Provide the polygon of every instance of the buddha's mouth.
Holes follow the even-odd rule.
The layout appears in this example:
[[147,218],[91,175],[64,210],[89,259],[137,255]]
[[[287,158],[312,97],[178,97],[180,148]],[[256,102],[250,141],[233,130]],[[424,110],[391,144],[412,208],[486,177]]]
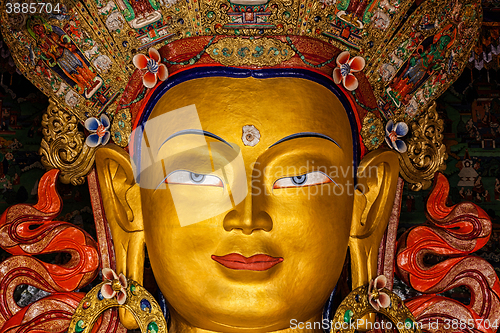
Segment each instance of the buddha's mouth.
[[218,256],[212,255],[211,258],[215,261],[224,266],[231,269],[238,270],[244,270],[263,271],[267,270],[280,263],[285,259],[281,258],[282,257],[277,258],[264,254],[258,254],[247,258],[240,254],[232,253],[224,256]]

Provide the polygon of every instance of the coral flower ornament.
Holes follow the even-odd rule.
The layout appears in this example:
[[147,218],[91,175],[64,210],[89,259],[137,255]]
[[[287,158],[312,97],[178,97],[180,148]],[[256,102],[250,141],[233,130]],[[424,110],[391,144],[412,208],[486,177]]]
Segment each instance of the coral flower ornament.
[[108,282],[102,285],[101,289],[101,293],[104,298],[110,299],[116,296],[118,304],[122,305],[125,303],[127,296],[126,289],[128,285],[126,277],[122,273],[118,276],[112,269],[108,268],[103,268],[102,271],[103,276]]
[[369,285],[368,294],[368,299],[371,306],[378,312],[381,308],[386,308],[390,306],[391,302],[389,295],[381,291],[385,287],[387,283],[387,279],[384,275],[380,275],[371,281]]
[[352,73],[361,71],[365,66],[365,59],[359,56],[355,56],[354,58],[350,59],[350,54],[347,50],[338,55],[336,60],[337,66],[333,72],[333,79],[336,84],[340,84],[342,82],[343,86],[349,91],[353,91],[357,89],[359,84],[357,79]]
[[404,141],[399,139],[400,138],[405,136],[408,132],[408,127],[406,123],[402,122],[397,122],[395,125],[393,120],[389,120],[386,126],[386,135],[385,139],[388,145],[400,153],[404,153],[407,151],[407,147]]
[[105,114],[101,114],[100,120],[94,117],[88,118],[85,122],[85,127],[88,131],[92,133],[86,139],[85,143],[90,147],[95,147],[101,144],[106,145],[110,138],[110,133],[108,130],[110,126],[110,120]]
[[141,70],[147,70],[143,77],[143,83],[145,87],[149,88],[153,88],[156,84],[158,79],[164,82],[168,77],[168,71],[166,66],[161,63],[161,58],[159,52],[154,48],[149,48],[148,53],[149,53],[149,57],[143,54],[136,54],[133,59],[133,63],[135,67]]

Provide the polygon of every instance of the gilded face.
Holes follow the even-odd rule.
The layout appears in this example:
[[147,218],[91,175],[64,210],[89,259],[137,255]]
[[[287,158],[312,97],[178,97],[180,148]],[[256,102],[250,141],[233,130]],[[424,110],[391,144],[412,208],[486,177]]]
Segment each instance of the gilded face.
[[[179,84],[163,95],[150,115],[149,120],[186,106],[195,105],[204,135],[187,128],[175,135],[147,132],[147,140],[163,143],[163,148],[150,150],[156,163],[141,173],[141,193],[145,238],[152,268],[158,284],[173,309],[183,320],[201,328],[216,331],[234,331],[238,329],[265,332],[289,327],[291,319],[306,321],[320,314],[340,275],[347,250],[353,203],[353,146],[350,122],[342,105],[332,92],[317,83],[297,78],[202,78]],[[244,145],[243,127],[252,124],[261,136],[255,145]],[[194,223],[185,223],[186,212],[191,212]],[[142,186],[143,183],[159,183],[156,187]],[[198,145],[201,138],[206,145]]]

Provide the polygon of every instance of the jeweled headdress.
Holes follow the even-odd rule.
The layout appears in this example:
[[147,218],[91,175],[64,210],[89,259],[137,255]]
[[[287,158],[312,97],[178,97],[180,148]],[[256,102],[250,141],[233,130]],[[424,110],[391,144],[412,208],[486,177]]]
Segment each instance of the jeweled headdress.
[[[42,146],[43,162],[47,168],[60,168],[62,182],[81,183],[92,166],[95,147],[110,140],[123,147],[127,146],[130,133],[149,92],[160,82],[186,69],[207,66],[226,66],[244,68],[296,68],[307,69],[331,78],[346,92],[355,110],[361,139],[360,154],[386,144],[400,153],[401,173],[414,189],[427,188],[435,172],[442,169],[446,153],[442,144],[441,123],[432,104],[460,74],[478,37],[482,9],[478,1],[438,0],[428,1],[370,0],[291,0],[285,1],[263,0],[186,0],[172,1],[140,0],[90,1],[69,1],[30,8],[7,0],[2,10],[2,31],[20,69],[53,102],[42,122],[46,130]],[[76,126],[84,123],[91,134],[87,140]]]
[[[85,314],[81,311],[96,305],[74,291],[93,280],[99,266],[113,268],[113,249],[102,245],[111,243],[99,194],[92,196],[99,246],[85,233],[68,224],[51,221],[61,210],[54,183],[57,176],[64,183],[81,184],[88,174],[91,192],[99,192],[93,164],[96,148],[112,141],[127,150],[130,138],[155,90],[182,72],[206,68],[241,70],[296,69],[298,75],[306,71],[331,81],[344,93],[354,113],[360,156],[383,145],[399,152],[401,175],[416,190],[429,187],[436,171],[444,168],[446,148],[442,143],[442,122],[438,117],[434,102],[460,74],[478,37],[482,17],[480,3],[475,0],[430,0],[424,1],[386,0],[159,0],[90,0],[36,3],[22,3],[9,0],[0,5],[1,29],[19,68],[52,102],[43,118],[44,136],[41,149],[43,164],[50,170],[41,181],[38,205],[18,205],[11,208],[2,216],[0,232],[4,232],[2,247],[18,256],[7,262],[9,270],[2,278],[7,279],[16,274],[15,267],[36,267],[18,279],[63,295],[47,297],[47,308],[59,311],[54,318],[74,319],[70,328],[82,333]],[[379,264],[380,273],[392,276],[396,259],[399,273],[408,284],[425,293],[440,293],[454,283],[448,281],[452,267],[470,267],[467,255],[487,241],[491,227],[483,211],[469,205],[446,206],[439,190],[447,186],[442,178],[428,204],[431,227],[414,228],[400,239],[397,252],[386,266]],[[109,287],[88,293],[102,305],[115,296],[119,303],[125,289],[145,316],[152,306],[147,299],[135,300],[136,285],[107,270],[102,272]],[[461,318],[496,318],[498,288],[498,279],[485,281],[470,277],[488,291],[460,314]],[[453,309],[466,307],[435,296],[422,297],[410,304],[412,311],[424,321],[437,313],[452,316]],[[5,328],[15,331],[31,328],[36,307],[20,309],[9,298],[0,313]],[[69,250],[85,254],[78,259],[86,264],[81,268],[71,267],[59,274],[59,267],[45,266],[31,256],[49,251]],[[421,254],[431,247],[438,253],[452,253],[454,263],[435,265],[441,270],[429,273]],[[116,313],[108,313],[102,320],[101,331],[124,331],[118,324]],[[384,243],[395,247],[396,230],[390,226]],[[41,319],[51,330],[51,312],[46,310]],[[439,245],[463,243],[468,246],[466,251]],[[397,220],[400,207],[395,203],[392,220]],[[7,284],[9,294],[18,282],[14,279]],[[489,277],[494,276],[485,268],[480,270]],[[57,247],[64,242],[72,242],[69,247]],[[428,282],[436,275],[442,280]],[[350,319],[346,310],[342,320]],[[149,325],[159,319],[148,318]],[[401,199],[401,181],[397,201]],[[425,240],[424,232],[433,236]],[[48,242],[55,247],[44,247]],[[355,298],[346,300],[354,304]]]

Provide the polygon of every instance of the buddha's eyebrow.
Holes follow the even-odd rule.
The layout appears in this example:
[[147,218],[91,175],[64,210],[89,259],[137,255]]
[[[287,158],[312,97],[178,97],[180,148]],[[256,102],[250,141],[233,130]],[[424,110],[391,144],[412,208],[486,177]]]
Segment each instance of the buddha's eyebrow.
[[230,147],[233,148],[229,143],[220,137],[210,132],[202,130],[196,129],[185,129],[187,130],[182,130],[175,133],[170,136],[159,146],[158,151],[159,151],[164,144],[171,139],[178,136],[183,135],[190,134],[201,135],[215,139],[226,144]]
[[328,136],[323,134],[312,132],[299,132],[301,133],[296,133],[285,137],[276,142],[270,146],[268,147],[270,148],[279,144],[283,142],[298,138],[315,137],[325,139],[332,142],[340,148],[342,147],[334,140]]

